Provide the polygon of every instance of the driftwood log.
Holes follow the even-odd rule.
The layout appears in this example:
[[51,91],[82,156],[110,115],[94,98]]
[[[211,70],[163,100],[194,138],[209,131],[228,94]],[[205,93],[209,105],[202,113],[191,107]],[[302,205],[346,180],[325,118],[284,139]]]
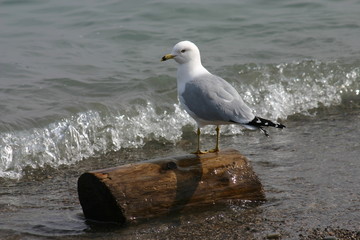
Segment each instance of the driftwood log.
[[149,218],[196,207],[211,205],[217,203],[223,203],[230,200],[241,200],[262,201],[266,198],[261,184],[245,157],[235,150],[226,150],[216,153],[210,153],[198,155],[190,154],[182,156],[162,158],[105,169],[92,171],[82,174],[78,180],[78,190],[79,198],[85,217],[92,220],[124,223],[131,220]]

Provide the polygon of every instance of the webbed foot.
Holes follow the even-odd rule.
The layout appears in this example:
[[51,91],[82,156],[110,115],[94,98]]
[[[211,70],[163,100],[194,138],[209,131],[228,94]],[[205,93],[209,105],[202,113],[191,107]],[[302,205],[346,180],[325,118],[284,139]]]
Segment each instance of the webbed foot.
[[219,148],[215,148],[208,151],[210,153],[215,153],[219,152]]
[[198,149],[197,151],[191,153],[194,154],[198,155],[201,154],[205,154],[209,152],[207,151],[202,151]]

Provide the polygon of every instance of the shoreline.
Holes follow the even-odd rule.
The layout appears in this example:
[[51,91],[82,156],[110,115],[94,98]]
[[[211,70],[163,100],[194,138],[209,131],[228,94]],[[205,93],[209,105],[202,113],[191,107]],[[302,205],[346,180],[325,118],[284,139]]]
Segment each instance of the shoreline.
[[[63,166],[58,169],[46,168],[33,171],[25,178],[19,181],[4,181],[0,213],[2,229],[0,235],[3,239],[82,239],[100,239],[105,236],[109,239],[178,239],[195,237],[199,239],[207,239],[210,235],[214,239],[234,238],[245,239],[293,239],[308,240],[316,238],[341,239],[359,239],[358,223],[360,219],[359,206],[359,196],[356,190],[358,183],[359,126],[360,112],[356,110],[347,112],[335,111],[329,117],[325,114],[305,120],[287,120],[288,128],[284,131],[271,131],[271,138],[265,138],[259,133],[247,131],[240,135],[232,136],[221,136],[221,146],[236,148],[247,157],[255,172],[264,186],[267,202],[254,207],[243,205],[229,204],[220,208],[216,207],[200,213],[186,213],[168,218],[152,219],[136,224],[129,224],[125,227],[91,226],[86,223],[78,200],[76,186],[77,178],[83,173],[87,171],[126,164],[132,162],[183,154],[191,151],[196,138],[193,132],[185,133],[182,141],[177,146],[152,142],[141,149],[127,149],[116,152],[111,152],[98,157],[89,158],[71,166]],[[203,135],[204,146],[212,146],[215,140],[214,136]],[[17,201],[6,201],[13,198]]]

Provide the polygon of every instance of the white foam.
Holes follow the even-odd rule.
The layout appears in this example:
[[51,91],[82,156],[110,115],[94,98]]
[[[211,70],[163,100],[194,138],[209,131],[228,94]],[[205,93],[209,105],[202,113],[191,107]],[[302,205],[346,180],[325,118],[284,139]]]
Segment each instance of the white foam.
[[[62,164],[69,165],[77,162],[84,158],[124,148],[137,148],[142,147],[149,141],[170,142],[174,144],[181,139],[184,125],[191,125],[195,127],[195,122],[178,104],[155,107],[151,102],[144,105],[131,105],[131,110],[120,112],[111,111],[103,112],[90,110],[56,122],[42,128],[36,128],[20,131],[5,132],[0,134],[0,177],[11,178],[21,178],[25,167],[40,168],[48,165],[55,168]],[[360,68],[334,63],[324,63],[312,60],[298,62],[262,66],[253,64],[240,67],[239,80],[233,83],[250,107],[255,110],[256,115],[273,120],[284,119],[294,114],[302,114],[309,115],[310,110],[320,107],[340,104],[346,94],[353,96],[359,96],[359,87]],[[242,134],[243,129],[235,125],[221,126],[221,135],[227,135]],[[208,126],[202,129],[203,134],[216,134],[214,126]],[[247,79],[249,71],[254,77],[244,84],[243,79]],[[168,109],[167,111],[158,109]]]
[[251,72],[255,77],[250,84],[243,85],[241,84],[235,84],[239,92],[244,92],[244,99],[255,110],[257,115],[272,119],[287,119],[287,117],[298,113],[306,115],[310,115],[309,110],[315,109],[321,106],[327,107],[340,104],[343,98],[343,92],[355,92],[359,87],[360,68],[342,65],[336,62],[331,62],[325,63],[314,60],[305,60],[297,62],[286,63],[275,65],[266,65],[262,66],[256,65],[250,65],[245,70],[239,71],[240,78],[239,82],[248,77],[247,72]]
[[151,104],[149,103],[143,107],[138,106],[137,115],[131,117],[119,114],[110,114],[102,117],[99,112],[91,111],[80,113],[69,119],[64,119],[59,122],[51,124],[43,129],[37,128],[29,130],[2,134],[0,141],[0,152],[1,156],[0,167],[0,177],[11,178],[18,178],[22,176],[23,169],[28,166],[35,168],[43,167],[47,165],[54,167],[64,164],[68,165],[73,164],[82,159],[91,156],[113,150],[118,150],[122,148],[133,148],[142,147],[148,140],[167,141],[174,143],[180,139],[182,134],[182,127],[187,124],[191,123],[189,116],[175,104],[174,107],[174,112],[170,114],[165,111],[159,115]]

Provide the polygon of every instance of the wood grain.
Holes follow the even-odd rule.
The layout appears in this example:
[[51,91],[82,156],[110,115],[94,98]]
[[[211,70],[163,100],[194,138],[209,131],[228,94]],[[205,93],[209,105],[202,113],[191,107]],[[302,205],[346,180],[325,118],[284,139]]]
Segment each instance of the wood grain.
[[266,199],[260,182],[246,158],[237,151],[231,149],[215,153],[210,153],[198,155],[193,154],[157,159],[105,169],[92,171],[81,175],[78,181],[78,188],[79,198],[86,218],[101,221],[108,221],[122,223],[136,219],[144,219],[168,214],[174,212],[201,206],[207,206],[231,200],[239,200],[262,201]]

